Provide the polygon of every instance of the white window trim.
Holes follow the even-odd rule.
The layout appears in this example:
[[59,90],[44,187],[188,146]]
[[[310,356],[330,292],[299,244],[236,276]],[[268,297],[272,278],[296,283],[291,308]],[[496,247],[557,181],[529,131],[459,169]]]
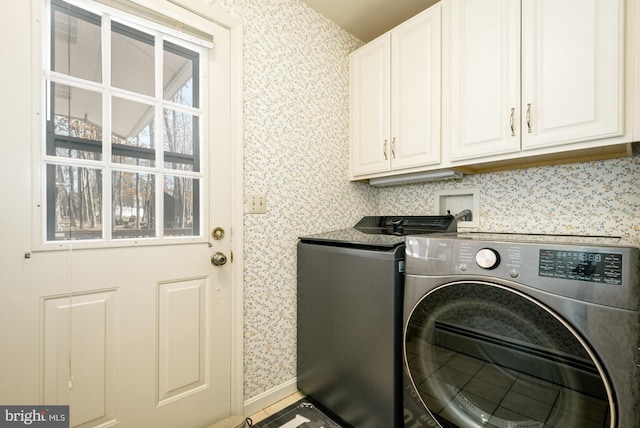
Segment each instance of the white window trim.
[[[113,239],[103,230],[103,239],[56,241],[47,241],[46,185],[44,185],[47,163],[100,169],[110,177],[112,171],[133,171],[124,164],[112,164],[111,159],[111,144],[103,144],[102,161],[92,161],[45,155],[46,122],[50,113],[48,99],[50,82],[69,84],[97,92],[102,95],[103,123],[103,134],[110,135],[111,127],[111,115],[104,112],[110,111],[111,95],[135,101],[143,101],[155,106],[156,110],[166,107],[189,113],[196,113],[204,120],[199,120],[200,134],[200,158],[206,159],[208,151],[207,137],[209,133],[207,116],[208,104],[207,85],[199,85],[199,99],[201,104],[199,108],[185,106],[111,87],[109,81],[91,82],[44,69],[44,64],[50,64],[50,47],[47,43],[50,36],[50,0],[35,1],[42,8],[38,25],[34,27],[33,41],[34,49],[34,67],[37,83],[34,87],[41,89],[34,94],[39,98],[35,104],[40,107],[35,117],[47,116],[37,121],[37,139],[34,143],[34,188],[32,250],[37,251],[52,251],[74,249],[109,248],[202,243],[207,245],[209,224],[208,201],[209,172],[207,167],[203,174],[177,170],[163,170],[163,144],[161,131],[156,133],[156,167],[136,167],[134,172],[147,172],[156,174],[156,196],[164,193],[164,175],[200,179],[199,196],[200,234],[191,236],[165,236]],[[202,82],[208,81],[208,51],[213,47],[212,43],[197,39],[197,46],[192,45],[193,36],[180,38],[181,33],[124,13],[111,7],[85,0],[63,0],[70,4],[104,17],[106,21],[113,20],[156,37],[162,34],[159,38],[200,53],[199,70]],[[111,179],[103,181],[103,224],[110,223],[112,215],[111,196]],[[102,50],[110,49],[110,33],[106,34],[111,26],[102,24]],[[156,225],[163,225],[162,198],[156,197]],[[177,16],[194,22],[193,11],[178,7]],[[108,76],[109,60],[103,62],[103,76]],[[106,4],[119,3],[112,0],[99,0]],[[156,76],[156,85],[162,85],[162,79]],[[155,50],[162,50],[161,43],[156,43]],[[156,51],[156,62],[161,58]],[[198,15],[194,21],[203,20]],[[161,64],[156,64],[156,74],[158,69]],[[209,32],[212,41],[214,35]]]
[[211,22],[188,8],[180,7],[165,11],[157,9],[159,5],[157,1],[131,0],[94,0],[89,4],[84,0],[64,0],[68,3],[98,14],[104,12],[118,20],[123,19],[132,25],[143,27],[172,36],[178,41],[185,41],[211,49],[214,43],[213,36],[208,28]]

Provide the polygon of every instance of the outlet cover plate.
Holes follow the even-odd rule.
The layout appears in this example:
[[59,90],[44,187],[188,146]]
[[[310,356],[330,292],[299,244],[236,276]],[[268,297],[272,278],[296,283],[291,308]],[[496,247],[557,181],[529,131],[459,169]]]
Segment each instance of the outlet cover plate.
[[266,204],[266,194],[250,194],[247,199],[247,203],[246,212],[250,214],[266,214],[267,209]]

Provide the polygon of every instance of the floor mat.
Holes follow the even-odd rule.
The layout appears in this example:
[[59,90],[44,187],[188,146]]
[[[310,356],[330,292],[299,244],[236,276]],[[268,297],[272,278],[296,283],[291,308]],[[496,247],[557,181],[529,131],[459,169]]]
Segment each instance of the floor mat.
[[278,412],[266,419],[253,425],[254,428],[344,428],[344,426],[337,423],[320,410],[312,403],[306,399],[302,399],[279,412]]

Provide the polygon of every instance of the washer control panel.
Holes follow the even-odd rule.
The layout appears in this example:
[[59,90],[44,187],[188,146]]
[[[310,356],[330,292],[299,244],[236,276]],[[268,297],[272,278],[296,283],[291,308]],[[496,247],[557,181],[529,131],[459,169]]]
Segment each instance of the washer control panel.
[[501,281],[511,281],[510,286],[533,288],[554,294],[623,309],[640,310],[640,248],[631,246],[620,246],[565,242],[540,242],[479,239],[462,234],[450,237],[422,235],[408,237],[406,243],[406,274],[410,276],[450,276],[459,280],[478,279]]
[[539,249],[539,275],[545,277],[549,277],[616,285],[622,285],[623,260],[622,253],[602,252],[592,252],[550,249]]
[[611,252],[581,251],[569,249],[555,249],[539,248],[535,261],[528,257],[526,266],[523,268],[522,246],[516,245],[495,245],[491,247],[480,245],[475,242],[461,242],[458,255],[453,255],[454,263],[458,257],[456,270],[462,273],[467,273],[481,271],[492,271],[500,267],[499,271],[512,279],[519,278],[522,268],[540,277],[564,279],[614,285],[621,285],[623,278],[623,254]]

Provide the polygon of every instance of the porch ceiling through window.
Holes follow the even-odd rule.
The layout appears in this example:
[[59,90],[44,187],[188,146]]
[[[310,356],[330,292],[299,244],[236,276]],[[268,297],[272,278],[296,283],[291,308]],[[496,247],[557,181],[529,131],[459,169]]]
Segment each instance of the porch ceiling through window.
[[[78,19],[77,36],[71,38],[71,47],[68,53],[63,51],[56,55],[55,62],[66,63],[71,55],[75,64],[84,70],[89,70],[95,81],[100,81],[101,74],[99,57],[101,53],[95,51],[94,44],[89,42],[88,38],[81,37],[86,27],[91,25],[86,22]],[[153,65],[154,58],[139,50],[125,38],[113,38],[112,47],[123,60],[118,62],[119,72],[127,76],[128,81],[135,87],[143,87],[149,79],[147,69],[135,66],[142,61],[149,61]],[[125,139],[138,135],[140,131],[148,122],[148,118],[153,116],[153,105],[140,103],[127,103],[126,107],[113,112],[113,133]],[[164,55],[163,66],[163,83],[165,98],[170,99],[192,76],[192,62],[187,58],[177,55]],[[87,91],[75,91],[71,88],[64,86],[67,90],[58,90],[55,97],[62,101],[72,96],[73,101],[70,105],[70,117],[81,118],[87,117],[95,123],[101,123],[101,106],[90,99],[91,93]]]

